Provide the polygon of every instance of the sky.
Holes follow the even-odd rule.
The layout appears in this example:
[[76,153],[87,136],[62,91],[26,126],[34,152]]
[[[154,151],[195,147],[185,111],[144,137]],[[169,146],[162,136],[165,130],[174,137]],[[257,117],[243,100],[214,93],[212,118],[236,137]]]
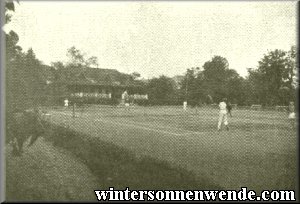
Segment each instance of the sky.
[[19,1],[13,14],[11,22],[5,26],[4,31],[14,30],[18,34],[20,39],[18,43],[25,51],[32,48],[37,58],[45,64],[58,61],[67,62],[67,49],[73,46],[82,51],[87,57],[96,56],[98,60],[99,68],[116,69],[121,72],[128,73],[137,72],[141,74],[143,78],[150,78],[165,75],[171,77],[184,74],[187,68],[201,67],[215,55],[225,57],[229,63],[229,68],[234,69],[243,77],[247,75],[247,68],[256,68],[260,59],[269,51],[280,49],[287,51],[296,43],[297,18],[296,1],[219,1],[206,2],[202,1],[100,1]]

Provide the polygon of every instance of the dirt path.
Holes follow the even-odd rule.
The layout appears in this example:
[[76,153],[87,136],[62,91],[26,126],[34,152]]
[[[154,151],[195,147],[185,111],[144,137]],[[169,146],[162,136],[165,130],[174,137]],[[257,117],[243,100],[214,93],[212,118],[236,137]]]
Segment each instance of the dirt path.
[[23,155],[19,157],[11,156],[11,147],[7,145],[6,152],[6,201],[24,201],[28,200],[59,201],[68,201],[72,200],[83,201],[97,201],[93,191],[94,189],[98,189],[100,185],[96,178],[84,164],[65,150],[53,147],[51,143],[45,141],[44,138],[40,138],[31,148],[25,148]]

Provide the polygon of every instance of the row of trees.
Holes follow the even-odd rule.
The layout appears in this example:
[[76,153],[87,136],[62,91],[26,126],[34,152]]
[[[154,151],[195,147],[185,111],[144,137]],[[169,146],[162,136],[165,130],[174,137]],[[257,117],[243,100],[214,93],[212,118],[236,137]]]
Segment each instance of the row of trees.
[[263,57],[258,63],[258,68],[256,69],[248,70],[249,74],[247,78],[247,82],[246,86],[251,95],[251,99],[248,100],[253,103],[257,103],[265,105],[274,105],[278,104],[285,105],[290,101],[295,101],[298,87],[298,82],[297,71],[298,65],[296,65],[296,48],[297,47],[293,46],[289,51],[275,50],[270,52]]
[[[66,63],[64,63],[60,61],[52,62],[51,65],[53,69],[52,70],[55,79],[61,81],[65,81],[75,79],[79,76],[78,75],[82,73],[86,73],[87,69],[92,68],[98,68],[98,61],[97,57],[93,56],[92,57],[88,57],[81,51],[74,46],[73,46],[67,50],[66,55],[68,59]],[[134,81],[138,83],[135,84],[139,84],[143,85],[143,81],[137,80],[139,79],[141,75],[136,72],[131,73],[133,74],[129,74],[119,73],[118,71],[118,76],[117,76],[120,83],[123,84],[129,83]],[[105,78],[105,82],[109,84],[113,82],[112,80],[113,76],[111,75],[106,74],[104,78]]]
[[296,101],[298,84],[296,58],[296,47],[293,45],[289,51],[277,50],[271,51],[264,55],[262,59],[258,63],[258,68],[248,69],[248,75],[244,78],[239,75],[234,69],[230,69],[228,61],[224,57],[218,56],[214,56],[211,60],[206,62],[201,68],[199,67],[188,69],[185,75],[179,84],[179,90],[174,84],[174,79],[163,76],[157,78],[151,79],[148,84],[148,90],[150,99],[155,103],[181,103],[186,100],[191,105],[197,105],[214,103],[218,103],[222,98],[226,97],[234,104],[242,105],[261,104],[265,106],[286,105],[291,101]]
[[[227,97],[231,102],[240,105],[262,104],[267,106],[271,105],[287,105],[289,101],[295,101],[298,86],[296,58],[296,47],[293,45],[289,51],[277,50],[271,51],[264,55],[258,63],[257,69],[248,69],[248,76],[245,78],[241,77],[235,70],[229,68],[229,64],[226,58],[219,56],[215,56],[201,67],[197,67],[188,69],[185,75],[178,81],[168,77],[162,76],[148,80],[139,80],[141,74],[135,73],[131,74],[131,79],[140,82],[149,96],[149,101],[151,104],[164,105],[169,105],[182,104],[183,101],[187,101],[191,105],[197,105],[214,103],[218,103],[223,97]],[[11,110],[16,109],[22,109],[34,106],[44,94],[45,84],[41,67],[43,66],[41,62],[36,57],[32,49],[24,52],[21,47],[17,45],[19,38],[15,31],[11,31],[6,35],[6,53],[5,57],[6,77],[6,108]],[[95,56],[89,57],[74,47],[72,47],[66,52],[69,59],[68,63],[56,62],[52,63],[52,71],[56,79],[62,80],[73,77],[80,72],[88,67],[98,67],[98,60]],[[6,23],[9,23],[11,16],[7,11],[14,11],[14,2],[6,3],[5,11]]]
[[60,61],[50,63],[52,64],[50,65],[54,68],[53,73],[57,79],[63,80],[67,80],[71,78],[73,78],[81,72],[90,67],[98,67],[98,61],[97,57],[93,56],[87,58],[86,55],[74,46],[72,46],[72,47],[68,49],[66,54],[68,58],[68,62],[64,63]]
[[[30,49],[24,52],[21,47],[17,45],[19,39],[18,35],[14,31],[10,31],[7,35],[5,32],[5,43],[6,48],[5,59],[5,70],[6,106],[6,111],[16,111],[25,109],[33,107],[37,104],[43,93],[43,89],[45,88],[41,70],[42,63],[37,59],[32,49]],[[11,19],[11,15],[10,12],[14,12],[14,2],[5,2],[5,23],[9,23]]]

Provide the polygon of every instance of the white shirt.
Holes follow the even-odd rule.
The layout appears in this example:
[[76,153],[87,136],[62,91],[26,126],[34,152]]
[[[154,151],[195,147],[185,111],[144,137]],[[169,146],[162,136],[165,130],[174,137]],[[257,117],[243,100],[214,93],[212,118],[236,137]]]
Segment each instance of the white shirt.
[[220,113],[225,113],[223,114],[227,113],[227,111],[226,106],[227,106],[225,102],[220,102],[219,106],[220,110]]
[[65,106],[68,106],[68,102],[70,102],[66,99],[65,101],[64,99]]

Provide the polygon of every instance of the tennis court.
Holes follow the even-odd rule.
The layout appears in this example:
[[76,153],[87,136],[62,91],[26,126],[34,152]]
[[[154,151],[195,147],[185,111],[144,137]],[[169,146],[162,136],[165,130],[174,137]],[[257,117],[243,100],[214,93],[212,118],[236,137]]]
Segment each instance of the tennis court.
[[94,106],[75,109],[75,118],[71,106],[67,109],[62,108],[48,109],[49,119],[53,123],[67,126],[79,132],[86,133],[92,137],[97,137],[103,141],[108,141],[131,150],[140,156],[147,155],[158,159],[167,161],[174,165],[178,165],[192,171],[199,177],[205,177],[227,189],[238,189],[242,187],[259,191],[266,189],[295,189],[297,161],[297,130],[291,127],[286,113],[273,110],[263,111],[244,109],[233,110],[233,117],[229,117],[229,124],[230,130],[217,131],[218,109],[209,107],[190,108],[185,111],[180,107],[163,106],[143,107]]

